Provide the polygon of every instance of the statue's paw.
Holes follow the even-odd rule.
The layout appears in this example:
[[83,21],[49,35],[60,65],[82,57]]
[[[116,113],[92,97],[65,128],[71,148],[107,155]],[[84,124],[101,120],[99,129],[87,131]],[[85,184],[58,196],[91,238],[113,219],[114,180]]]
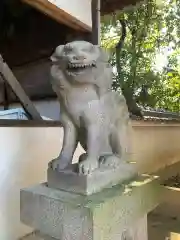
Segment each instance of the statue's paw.
[[87,175],[91,173],[96,169],[98,168],[99,164],[98,165],[98,160],[96,159],[87,157],[86,159],[80,162],[79,163],[79,174]]
[[57,158],[58,159],[53,159],[53,160],[49,162],[48,167],[54,170],[58,169],[59,165],[59,159]]
[[49,162],[48,167],[54,170],[61,171],[61,170],[68,169],[70,165],[69,162],[64,160],[59,157],[55,159],[53,159],[53,160]]
[[119,166],[121,162],[121,158],[117,156],[113,155],[104,155],[106,156],[101,156],[99,162],[100,166],[110,167],[114,168]]

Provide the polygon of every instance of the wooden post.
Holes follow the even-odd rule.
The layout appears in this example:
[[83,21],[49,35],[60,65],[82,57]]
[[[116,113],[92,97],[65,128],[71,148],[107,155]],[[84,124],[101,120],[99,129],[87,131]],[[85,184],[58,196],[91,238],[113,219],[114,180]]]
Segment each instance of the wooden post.
[[91,8],[92,18],[92,43],[95,45],[100,45],[100,0],[92,0]]
[[30,119],[35,120],[42,120],[42,119],[39,113],[36,109],[31,101],[25,92],[8,66],[0,55],[0,74],[2,78],[11,88],[20,101],[24,109],[28,115]]

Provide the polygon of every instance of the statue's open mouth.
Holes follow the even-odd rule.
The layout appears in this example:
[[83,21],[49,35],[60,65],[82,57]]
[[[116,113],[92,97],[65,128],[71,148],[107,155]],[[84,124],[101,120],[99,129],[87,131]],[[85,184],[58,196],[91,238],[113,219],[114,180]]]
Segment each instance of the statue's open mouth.
[[81,72],[88,69],[95,67],[97,65],[94,63],[85,64],[83,63],[69,63],[67,67],[67,69],[69,72],[76,73]]

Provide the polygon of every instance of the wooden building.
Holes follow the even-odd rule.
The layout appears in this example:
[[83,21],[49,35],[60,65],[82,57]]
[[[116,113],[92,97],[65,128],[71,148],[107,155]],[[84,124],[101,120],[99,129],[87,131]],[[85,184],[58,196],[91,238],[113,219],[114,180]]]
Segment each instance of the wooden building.
[[[59,120],[59,106],[49,81],[49,71],[50,63],[49,58],[56,46],[77,39],[83,39],[91,41],[98,41],[100,14],[110,14],[113,12],[129,5],[136,4],[137,0],[100,0],[92,0],[92,14],[91,11],[91,0],[0,0],[0,52],[15,76],[16,80],[11,76],[11,83],[21,96],[27,100],[28,98],[23,95],[21,85],[30,99],[30,105],[34,105],[40,114],[55,120]],[[23,121],[24,123],[16,120],[7,125],[8,119],[4,121],[0,120],[0,172],[1,176],[0,181],[0,192],[1,196],[0,201],[0,239],[5,240],[18,239],[26,234],[31,232],[32,230],[21,224],[19,220],[19,193],[20,189],[37,183],[46,181],[46,171],[48,162],[52,159],[58,156],[63,138],[63,129],[44,124],[42,120],[37,125],[36,121]],[[137,121],[132,121],[133,130],[132,134],[133,146],[133,154],[132,159],[138,163],[141,167],[141,172],[155,172],[165,167],[180,162],[180,148],[179,144],[180,136],[180,126],[178,122],[167,122]],[[19,106],[19,101],[8,85],[6,81],[0,80],[0,106],[1,110]],[[75,155],[76,158],[82,153],[82,149],[78,148]],[[35,122],[35,128],[29,128],[31,122]],[[12,128],[3,126],[17,126]],[[20,84],[15,83],[17,79]],[[179,171],[176,165],[174,168]]]
[[[68,41],[79,39],[92,40],[91,5],[91,0],[73,0],[69,1],[61,0],[22,0],[24,1],[16,0],[2,0],[0,3],[0,53],[27,94],[32,101],[42,101],[56,98],[49,81],[49,69],[50,63],[49,58],[52,52],[57,45],[66,43]],[[93,26],[93,32],[96,38],[99,30],[99,17],[99,7],[102,15],[109,14],[130,4],[136,4],[137,0],[104,0],[100,1],[92,0]],[[0,105],[6,109],[8,109],[10,104],[19,101],[9,86],[4,81],[0,81]]]

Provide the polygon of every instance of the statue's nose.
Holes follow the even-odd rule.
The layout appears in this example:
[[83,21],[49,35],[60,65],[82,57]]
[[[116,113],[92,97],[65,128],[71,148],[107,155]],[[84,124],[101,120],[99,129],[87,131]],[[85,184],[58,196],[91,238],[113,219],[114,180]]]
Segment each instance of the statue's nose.
[[87,59],[83,56],[74,56],[73,59],[76,60],[82,60],[80,61]]

